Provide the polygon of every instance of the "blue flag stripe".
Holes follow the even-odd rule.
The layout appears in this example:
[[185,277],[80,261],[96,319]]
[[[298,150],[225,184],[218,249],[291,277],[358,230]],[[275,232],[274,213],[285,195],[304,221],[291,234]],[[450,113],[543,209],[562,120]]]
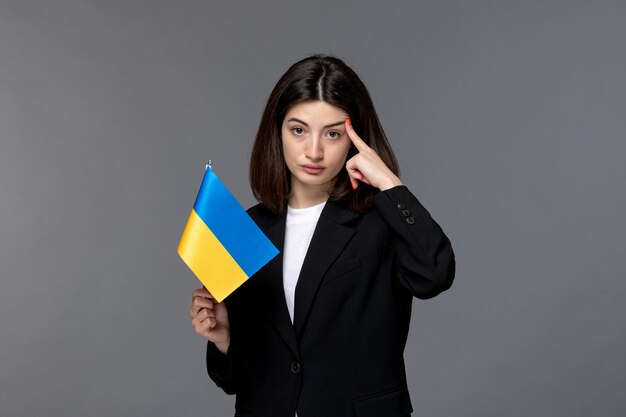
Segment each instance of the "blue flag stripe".
[[194,205],[194,210],[248,276],[252,275],[256,272],[279,252],[253,221],[212,170],[208,168],[203,179],[199,192]]

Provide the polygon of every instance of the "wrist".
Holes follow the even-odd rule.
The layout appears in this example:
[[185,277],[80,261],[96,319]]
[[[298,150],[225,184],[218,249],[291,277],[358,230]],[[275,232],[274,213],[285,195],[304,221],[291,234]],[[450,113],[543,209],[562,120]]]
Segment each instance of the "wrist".
[[214,343],[216,347],[221,353],[225,355],[227,354],[230,342],[228,339],[227,341],[223,342],[218,342]]
[[385,191],[394,187],[401,185],[403,185],[402,181],[396,176],[392,177],[390,177],[385,179],[380,185],[379,189],[381,190],[379,191]]

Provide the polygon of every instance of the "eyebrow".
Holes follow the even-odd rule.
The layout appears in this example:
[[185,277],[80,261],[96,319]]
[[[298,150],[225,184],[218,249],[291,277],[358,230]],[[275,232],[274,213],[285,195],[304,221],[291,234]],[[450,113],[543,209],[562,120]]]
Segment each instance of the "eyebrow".
[[[342,125],[346,122],[343,120],[324,126],[323,127],[324,129],[341,125]],[[288,119],[287,122],[297,122],[302,124],[308,127],[309,125],[305,122],[299,119],[295,118],[291,117],[293,118]]]

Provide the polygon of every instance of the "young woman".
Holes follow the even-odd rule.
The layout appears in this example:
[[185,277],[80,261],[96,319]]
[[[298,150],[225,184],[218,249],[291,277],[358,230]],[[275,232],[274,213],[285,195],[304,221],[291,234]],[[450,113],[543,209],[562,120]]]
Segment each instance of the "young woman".
[[403,354],[408,332],[413,297],[428,299],[451,287],[455,269],[454,255],[449,240],[419,201],[399,180],[397,163],[363,82],[345,63],[334,57],[314,55],[296,63],[282,76],[269,97],[253,147],[250,166],[250,184],[259,203],[247,212],[282,252],[223,302],[216,303],[206,289],[194,290],[190,314],[196,332],[208,340],[206,359],[209,377],[228,394],[236,394],[236,416],[301,417],[370,416],[410,416],[412,409],[406,382]]

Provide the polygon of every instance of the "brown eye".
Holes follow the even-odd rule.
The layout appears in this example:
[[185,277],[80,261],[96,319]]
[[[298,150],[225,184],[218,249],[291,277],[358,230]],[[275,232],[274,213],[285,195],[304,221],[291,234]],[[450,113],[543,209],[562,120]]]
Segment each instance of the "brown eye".
[[335,140],[340,138],[341,134],[339,132],[333,131],[331,131],[328,133],[328,137],[331,139]]
[[298,136],[302,135],[304,132],[304,130],[303,129],[299,127],[296,127],[291,129],[294,134]]

